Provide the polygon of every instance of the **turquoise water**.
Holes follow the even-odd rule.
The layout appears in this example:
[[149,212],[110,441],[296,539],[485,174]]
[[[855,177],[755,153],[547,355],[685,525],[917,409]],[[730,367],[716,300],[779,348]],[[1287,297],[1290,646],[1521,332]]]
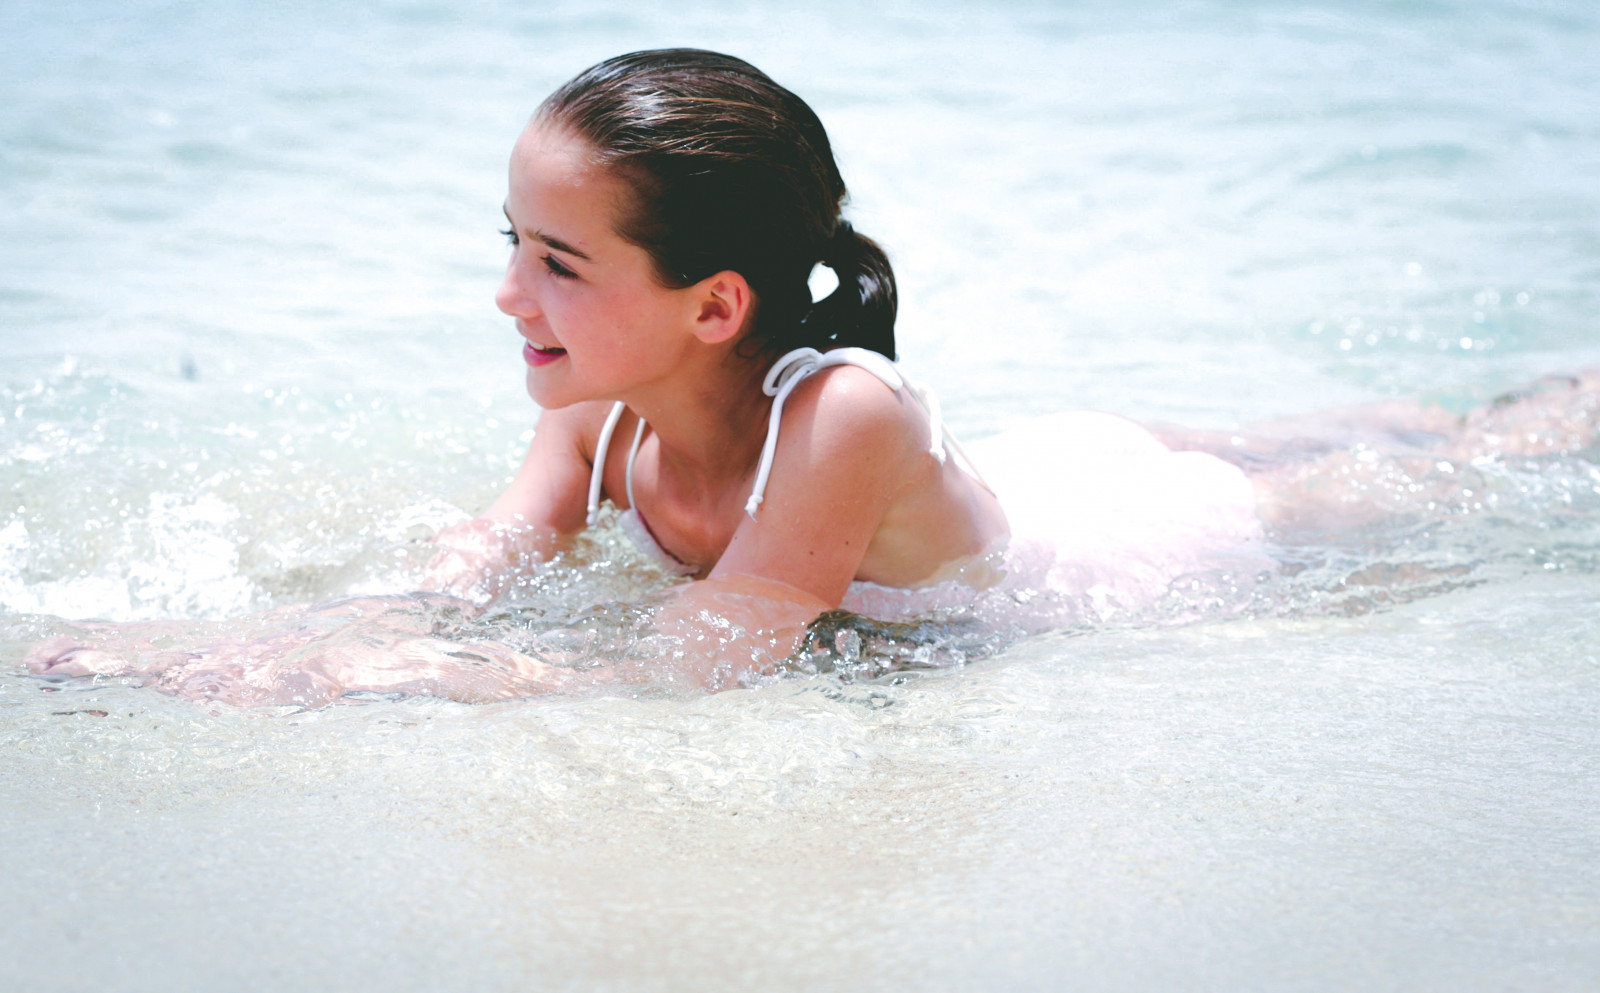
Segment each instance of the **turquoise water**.
[[[425,698],[268,715],[209,708],[117,682],[42,684],[11,664],[34,639],[86,618],[228,620],[298,600],[406,588],[429,533],[484,506],[513,470],[533,424],[514,333],[491,303],[505,251],[497,229],[509,144],[539,98],[585,64],[629,48],[692,43],[746,56],[811,101],[835,136],[857,227],[886,243],[902,283],[901,353],[967,439],[1065,407],[1217,429],[1356,403],[1417,396],[1461,410],[1537,375],[1600,365],[1600,14],[1581,4],[1498,3],[917,6],[682,4],[656,12],[620,5],[8,4],[0,13],[0,803],[3,984],[20,989],[576,988],[1588,989],[1599,967],[1600,477],[1592,451],[1476,467],[1494,500],[1294,549],[1306,571],[1188,626],[1099,625],[980,645],[971,664],[866,681],[823,675],[707,697],[548,699],[474,708]],[[525,595],[560,619],[651,584],[604,542],[588,561],[547,572]],[[1344,582],[1358,571],[1420,563],[1464,571],[1397,591]]]

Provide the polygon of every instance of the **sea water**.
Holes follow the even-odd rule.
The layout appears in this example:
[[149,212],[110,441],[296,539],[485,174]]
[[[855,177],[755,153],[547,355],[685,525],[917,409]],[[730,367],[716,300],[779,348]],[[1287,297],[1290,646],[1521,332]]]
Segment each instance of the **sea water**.
[[[539,98],[583,66],[626,49],[688,44],[742,54],[810,100],[834,135],[856,226],[888,246],[901,282],[903,364],[938,391],[957,433],[975,440],[1038,414],[1079,407],[1214,430],[1349,404],[1409,397],[1461,411],[1531,378],[1600,363],[1600,14],[1580,3],[724,4],[34,3],[0,9],[0,905],[0,983],[10,989],[1590,989],[1600,970],[1600,475],[1593,450],[1477,465],[1477,497],[1283,549],[1281,572],[1247,588],[1175,590],[1165,610],[1035,633],[928,624],[859,630],[884,665],[794,676],[709,697],[666,690],[468,706],[430,698],[372,699],[315,710],[240,710],[167,697],[127,680],[38,680],[15,664],[32,641],[95,620],[185,619],[222,629],[259,609],[353,593],[406,590],[435,530],[485,507],[518,463],[538,414],[523,392],[519,340],[491,302],[506,248],[497,233],[509,145]],[[662,584],[604,532],[583,554],[526,581],[501,633],[593,622],[622,638],[614,607]]]

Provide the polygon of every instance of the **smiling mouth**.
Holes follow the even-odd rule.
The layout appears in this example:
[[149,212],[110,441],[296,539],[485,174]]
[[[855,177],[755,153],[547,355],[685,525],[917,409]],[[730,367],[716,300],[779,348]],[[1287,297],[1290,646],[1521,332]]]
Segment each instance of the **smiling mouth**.
[[523,348],[523,353],[526,363],[534,366],[543,365],[558,360],[566,355],[566,350],[558,347],[541,347],[525,341]]

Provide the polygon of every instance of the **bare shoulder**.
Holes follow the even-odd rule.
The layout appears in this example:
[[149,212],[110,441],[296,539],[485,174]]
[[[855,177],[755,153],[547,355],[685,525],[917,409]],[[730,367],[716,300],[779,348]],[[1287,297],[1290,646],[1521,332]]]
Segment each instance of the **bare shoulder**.
[[772,472],[758,516],[745,517],[712,572],[713,577],[734,574],[778,581],[830,604],[838,604],[871,550],[887,516],[910,495],[930,488],[929,472],[938,465],[927,453],[928,420],[909,391],[892,389],[868,371],[850,366],[833,366],[813,374],[800,383],[786,399]]
[[610,401],[590,401],[542,411],[535,434],[537,445],[548,451],[556,449],[574,451],[587,463],[592,463],[603,426],[613,406]]
[[928,449],[931,430],[925,413],[907,390],[894,390],[869,371],[853,366],[834,366],[815,373],[798,386],[785,405],[783,430],[803,437],[818,454],[833,457],[843,448],[878,459],[911,457]]
[[574,535],[586,525],[586,494],[599,434],[611,405],[601,402],[543,410],[522,465],[511,483],[482,516],[493,520],[523,524],[558,535]]

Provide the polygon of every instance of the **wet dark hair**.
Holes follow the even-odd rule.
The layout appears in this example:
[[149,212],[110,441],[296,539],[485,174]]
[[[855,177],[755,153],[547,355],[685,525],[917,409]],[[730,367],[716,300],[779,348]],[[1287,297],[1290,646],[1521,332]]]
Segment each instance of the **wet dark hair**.
[[[590,143],[599,161],[630,184],[635,198],[618,223],[617,234],[649,251],[661,284],[684,288],[722,270],[738,271],[752,287],[757,303],[749,339],[775,355],[803,345],[825,350],[846,345],[865,347],[895,358],[896,281],[884,251],[840,218],[846,191],[821,122],[805,102],[748,63],[730,56],[692,48],[635,52],[607,60],[581,73],[543,101],[534,121],[563,127]],[[830,266],[839,278],[839,289],[813,305],[807,279],[818,261]]]

